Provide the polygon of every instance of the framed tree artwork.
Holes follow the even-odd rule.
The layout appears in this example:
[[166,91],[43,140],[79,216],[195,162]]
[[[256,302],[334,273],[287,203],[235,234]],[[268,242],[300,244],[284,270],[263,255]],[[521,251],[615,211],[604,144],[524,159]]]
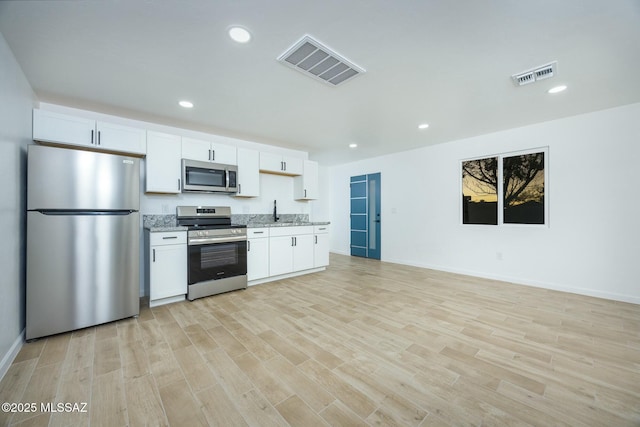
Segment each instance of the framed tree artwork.
[[548,220],[548,207],[545,198],[547,179],[546,163],[548,158],[548,148],[543,148],[461,161],[462,195],[462,223],[492,225],[515,224],[546,225]]

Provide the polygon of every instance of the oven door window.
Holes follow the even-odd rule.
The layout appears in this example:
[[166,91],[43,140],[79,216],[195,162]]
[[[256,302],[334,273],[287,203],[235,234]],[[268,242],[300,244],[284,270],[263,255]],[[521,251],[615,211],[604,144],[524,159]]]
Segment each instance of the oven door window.
[[189,256],[189,262],[188,283],[191,284],[241,275],[246,275],[247,270],[246,245],[246,241],[241,242],[219,243],[213,244],[188,246]]
[[209,187],[226,187],[226,173],[224,169],[207,169],[195,167],[186,167],[185,173],[186,175],[186,184],[191,185]]

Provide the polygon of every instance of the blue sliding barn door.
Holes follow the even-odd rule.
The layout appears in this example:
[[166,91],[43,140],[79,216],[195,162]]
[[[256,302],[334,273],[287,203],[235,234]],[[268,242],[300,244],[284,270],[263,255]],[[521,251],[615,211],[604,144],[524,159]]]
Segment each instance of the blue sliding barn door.
[[350,183],[351,191],[350,197],[351,211],[351,255],[377,259],[380,259],[381,255],[380,210],[381,206],[380,199],[380,173],[364,175],[353,176]]

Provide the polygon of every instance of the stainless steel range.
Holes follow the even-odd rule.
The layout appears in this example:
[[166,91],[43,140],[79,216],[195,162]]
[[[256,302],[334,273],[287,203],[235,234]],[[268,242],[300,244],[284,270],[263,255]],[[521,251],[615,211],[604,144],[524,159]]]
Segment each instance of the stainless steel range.
[[247,289],[247,240],[246,225],[231,225],[231,207],[201,206],[178,206],[176,210],[178,226],[188,226],[188,289],[187,298],[190,300],[239,289]]

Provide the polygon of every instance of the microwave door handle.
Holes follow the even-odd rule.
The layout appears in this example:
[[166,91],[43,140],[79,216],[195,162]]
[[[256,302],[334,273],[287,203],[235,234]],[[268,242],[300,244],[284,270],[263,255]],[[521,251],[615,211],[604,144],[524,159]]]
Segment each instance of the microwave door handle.
[[225,169],[226,183],[226,189],[229,190],[230,180],[230,171],[227,169]]

